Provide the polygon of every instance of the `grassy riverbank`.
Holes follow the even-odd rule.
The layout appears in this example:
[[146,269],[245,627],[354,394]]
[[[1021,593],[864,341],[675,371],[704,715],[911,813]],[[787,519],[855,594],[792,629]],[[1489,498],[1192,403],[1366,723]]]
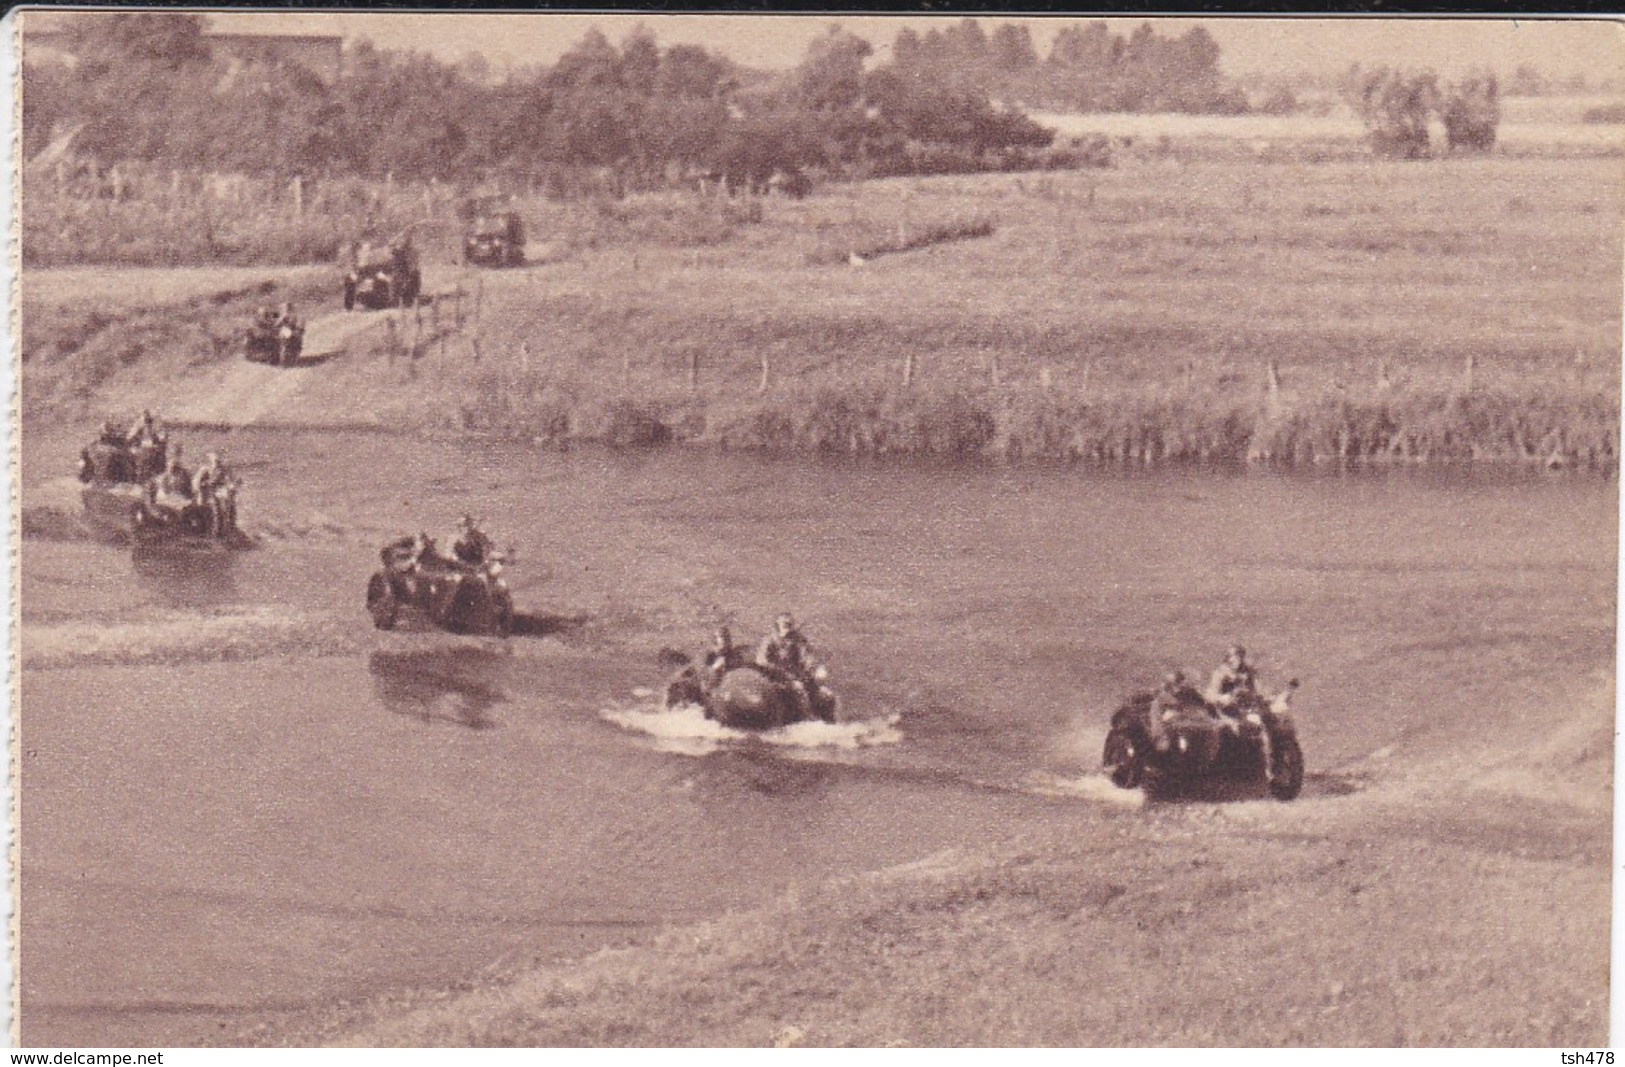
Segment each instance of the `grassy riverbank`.
[[[1503,460],[1612,471],[1618,456],[1622,160],[1489,158],[1410,163],[1343,162],[1310,166],[1145,160],[1101,172],[892,180],[829,188],[805,200],[708,201],[671,194],[594,208],[555,206],[536,242],[545,260],[517,271],[473,272],[430,259],[428,285],[466,287],[475,310],[459,334],[413,348],[414,321],[372,331],[302,385],[296,421],[364,421],[557,440],[597,438],[631,446],[690,440],[738,449],[955,455],[1110,463],[1190,462],[1299,464]],[[24,285],[25,414],[64,396],[92,407],[136,403],[146,386],[141,368],[119,359],[120,374],[85,371],[108,360],[72,321],[96,313],[94,298],[63,316],[47,307],[50,290]],[[168,369],[231,357],[214,339],[176,336]],[[333,308],[337,273],[308,293]],[[171,316],[185,321],[206,309],[180,304]],[[41,390],[41,382],[62,375],[75,387]]]

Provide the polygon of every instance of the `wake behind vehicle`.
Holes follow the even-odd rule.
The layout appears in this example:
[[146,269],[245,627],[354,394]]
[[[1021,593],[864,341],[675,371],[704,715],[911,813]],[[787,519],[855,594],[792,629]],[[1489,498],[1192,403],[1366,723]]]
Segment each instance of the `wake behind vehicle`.
[[1102,758],[1112,782],[1123,790],[1144,786],[1169,790],[1188,789],[1219,781],[1256,788],[1261,785],[1277,800],[1288,801],[1300,794],[1304,777],[1304,761],[1288,703],[1298,684],[1296,678],[1272,700],[1256,694],[1240,703],[1227,718],[1193,689],[1184,689],[1173,699],[1159,699],[1158,693],[1134,693],[1113,714]]
[[305,330],[304,323],[285,309],[279,313],[272,313],[267,309],[260,309],[246,331],[244,342],[244,356],[248,361],[283,367],[294,365],[300,357]]
[[514,625],[514,606],[506,580],[503,576],[505,557],[500,553],[488,551],[475,560],[443,556],[417,538],[405,537],[386,545],[380,552],[382,567],[369,578],[366,597],[367,609],[377,629],[390,630],[409,617],[452,633],[509,636]]
[[466,263],[492,267],[510,267],[523,265],[525,240],[522,224],[517,213],[510,210],[479,214],[474,218],[464,239],[463,255]]
[[363,245],[357,254],[354,266],[345,276],[343,284],[343,302],[346,311],[360,307],[373,310],[414,306],[421,291],[421,268],[416,251],[408,242],[396,241],[383,250]]

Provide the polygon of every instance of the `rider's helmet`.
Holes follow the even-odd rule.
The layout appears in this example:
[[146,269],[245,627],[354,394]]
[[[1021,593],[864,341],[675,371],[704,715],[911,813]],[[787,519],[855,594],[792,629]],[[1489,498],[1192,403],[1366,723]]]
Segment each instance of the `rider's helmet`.
[[1167,674],[1164,679],[1164,685],[1170,691],[1179,689],[1186,685],[1187,680],[1183,670],[1176,670]]
[[1233,666],[1239,667],[1246,662],[1246,652],[1245,648],[1239,645],[1233,645],[1229,648],[1226,659]]
[[797,628],[793,616],[787,611],[776,616],[774,622],[775,630],[779,636],[786,637],[795,632]]
[[719,651],[725,651],[732,648],[732,643],[731,634],[728,627],[724,626],[716,629],[713,635],[713,646]]

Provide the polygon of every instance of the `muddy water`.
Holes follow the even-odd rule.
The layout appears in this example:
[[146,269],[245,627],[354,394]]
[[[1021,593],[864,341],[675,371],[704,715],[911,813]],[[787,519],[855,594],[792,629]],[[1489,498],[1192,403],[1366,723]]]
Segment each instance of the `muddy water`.
[[[1555,700],[1586,699],[1612,671],[1617,487],[1589,480],[1401,472],[1344,477],[1095,472],[837,464],[681,453],[635,456],[437,443],[363,434],[187,433],[193,449],[219,442],[247,481],[242,521],[261,536],[261,548],[224,561],[153,558],[72,536],[74,437],[34,431],[23,436],[22,642],[22,1019],[25,1044],[186,1044],[288,1012],[401,986],[440,985],[496,967],[619,943],[661,924],[761,902],[798,885],[995,839],[1026,822],[1067,821],[1084,833],[1117,817],[1158,818],[1108,802],[1092,773],[1112,701],[1175,666],[1206,670],[1232,640],[1249,644],[1269,685],[1301,676],[1300,723],[1311,779],[1301,806],[1336,804],[1348,787],[1401,791],[1448,761],[1497,760],[1543,732]],[[834,672],[852,725],[753,743],[648,714],[661,647],[697,647],[718,618],[752,639],[781,608],[794,609]],[[510,572],[528,633],[508,641],[372,632],[360,600],[380,541],[414,529],[445,530],[460,511],[473,511],[517,558]]]

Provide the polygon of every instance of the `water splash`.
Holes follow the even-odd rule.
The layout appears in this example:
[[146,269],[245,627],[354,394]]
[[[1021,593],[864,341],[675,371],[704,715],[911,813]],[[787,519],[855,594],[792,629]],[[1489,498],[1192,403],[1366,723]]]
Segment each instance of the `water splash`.
[[767,731],[749,731],[731,728],[706,717],[698,706],[685,705],[667,711],[652,703],[641,703],[625,707],[601,709],[600,716],[621,728],[652,738],[658,750],[682,755],[703,756],[730,744],[753,742],[799,750],[826,749],[851,750],[896,744],[904,738],[898,726],[901,716],[895,713],[882,718],[836,723],[809,721]]
[[331,651],[334,635],[318,624],[320,620],[280,608],[263,607],[208,615],[168,613],[141,620],[96,622],[84,621],[28,625],[22,636],[22,661],[24,668],[39,669],[114,663],[131,664],[198,659],[244,658],[319,648]]
[[1075,797],[1126,808],[1140,808],[1146,804],[1146,793],[1140,789],[1127,790],[1116,787],[1105,774],[1091,773],[1070,777],[1044,772],[1034,772],[1028,776],[1023,784],[1025,790],[1044,796]]

